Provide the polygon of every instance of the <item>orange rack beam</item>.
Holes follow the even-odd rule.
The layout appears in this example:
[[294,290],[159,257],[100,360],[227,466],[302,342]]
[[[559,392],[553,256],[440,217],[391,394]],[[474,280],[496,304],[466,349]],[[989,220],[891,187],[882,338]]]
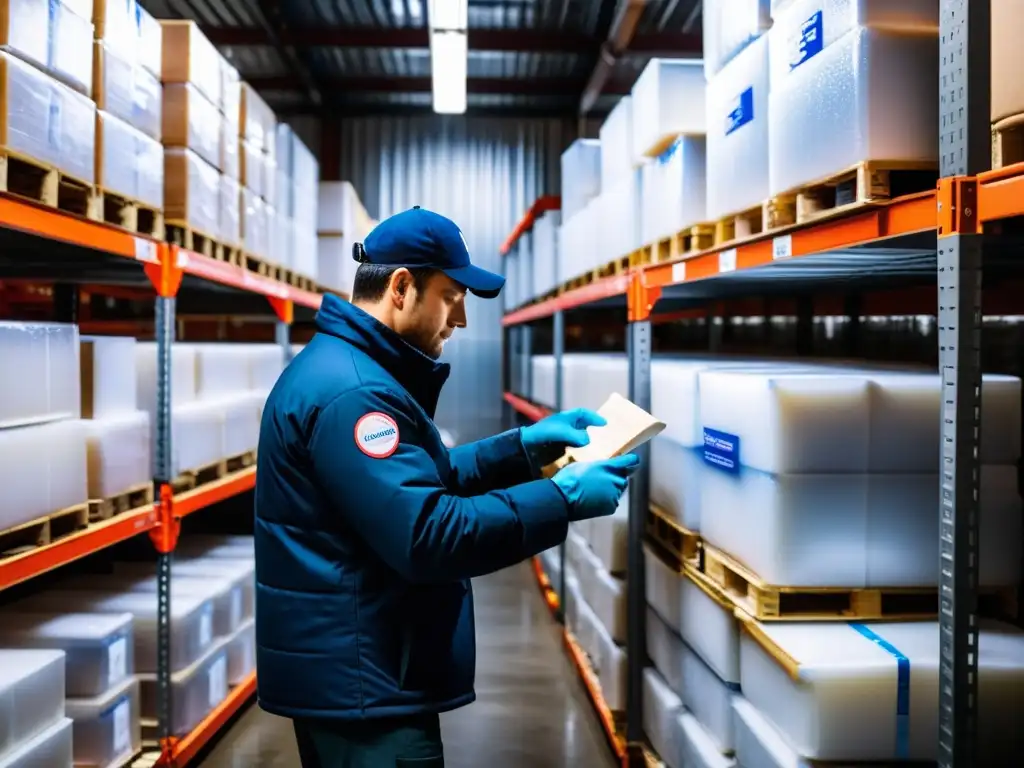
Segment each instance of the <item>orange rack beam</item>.
[[613,751],[617,758],[625,765],[628,758],[626,743],[622,736],[617,732],[612,714],[603,697],[598,680],[584,651],[578,644],[570,630],[566,629],[564,633],[564,642],[569,655],[575,666],[598,716],[606,736]]
[[232,287],[277,299],[286,300],[315,309],[319,308],[322,296],[254,273],[241,266],[210,258],[197,253],[180,249],[178,253],[179,265],[184,273]]
[[557,311],[567,310],[607,298],[626,294],[629,283],[629,277],[626,273],[597,280],[585,286],[569,291],[550,299],[512,312],[504,316],[502,323],[505,326],[520,324],[552,315]]
[[536,556],[531,559],[532,567],[540,589],[547,605],[553,614],[556,612],[559,606],[559,598],[542,566],[540,559]]
[[532,228],[538,217],[546,211],[561,209],[561,200],[559,196],[548,195],[538,198],[527,211],[500,248],[500,252],[502,256],[506,255],[519,238]]
[[256,673],[253,672],[240,684],[231,690],[226,698],[190,733],[179,740],[173,740],[155,765],[169,768],[182,768],[190,763],[205,746],[222,731],[223,727],[252,699],[256,692]]
[[79,532],[57,540],[51,544],[0,560],[0,590],[10,587],[150,530],[157,525],[157,515],[154,506],[148,506],[123,513]]
[[519,413],[535,422],[547,417],[553,412],[541,406],[532,403],[511,393],[506,392],[503,397],[505,401]]

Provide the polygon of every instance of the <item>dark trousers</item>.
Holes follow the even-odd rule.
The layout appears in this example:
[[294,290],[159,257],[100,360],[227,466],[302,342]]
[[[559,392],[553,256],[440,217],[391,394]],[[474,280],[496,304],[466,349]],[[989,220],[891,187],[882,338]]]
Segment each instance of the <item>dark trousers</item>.
[[417,715],[408,717],[352,722],[328,722],[307,720],[295,720],[294,725],[302,768],[443,768],[445,762],[438,715]]

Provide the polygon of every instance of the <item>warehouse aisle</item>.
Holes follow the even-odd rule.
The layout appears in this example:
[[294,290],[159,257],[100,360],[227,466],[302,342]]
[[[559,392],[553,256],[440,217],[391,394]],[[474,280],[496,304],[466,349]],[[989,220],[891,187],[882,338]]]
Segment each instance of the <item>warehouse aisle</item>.
[[[478,655],[476,688],[478,699],[473,705],[442,717],[448,768],[561,768],[614,766],[614,761],[599,724],[563,648],[559,627],[549,616],[528,563],[473,582],[476,605]],[[203,768],[295,768],[299,765],[290,722],[268,715],[254,706],[233,726],[202,764]]]

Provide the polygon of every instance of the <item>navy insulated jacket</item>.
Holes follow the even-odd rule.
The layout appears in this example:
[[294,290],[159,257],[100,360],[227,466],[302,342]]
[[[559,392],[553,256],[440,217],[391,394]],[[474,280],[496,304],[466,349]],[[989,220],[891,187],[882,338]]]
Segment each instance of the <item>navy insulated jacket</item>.
[[551,480],[537,479],[516,430],[448,451],[431,419],[450,367],[432,361],[366,313],[336,297],[326,296],[317,317],[318,333],[285,370],[268,398],[261,425],[255,498],[257,672],[259,703],[268,712],[292,718],[354,719],[443,712],[474,700],[475,636],[470,578],[504,568],[562,542],[567,534],[568,508],[564,497]]

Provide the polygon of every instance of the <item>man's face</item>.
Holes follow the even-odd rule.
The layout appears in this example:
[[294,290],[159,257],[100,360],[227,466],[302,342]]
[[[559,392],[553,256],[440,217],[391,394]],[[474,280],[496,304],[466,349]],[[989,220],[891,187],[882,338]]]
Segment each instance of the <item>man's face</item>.
[[433,359],[440,358],[445,343],[457,327],[466,327],[465,298],[467,290],[440,271],[430,277],[422,291],[417,291],[411,279],[401,306],[396,313],[396,331],[409,343]]

